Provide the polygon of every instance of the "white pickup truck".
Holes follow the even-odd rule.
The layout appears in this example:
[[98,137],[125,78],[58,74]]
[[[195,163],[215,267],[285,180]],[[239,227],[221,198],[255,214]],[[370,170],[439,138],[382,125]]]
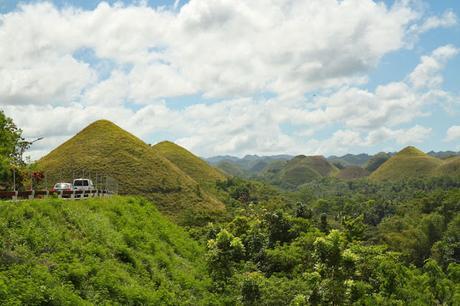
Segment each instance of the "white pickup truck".
[[95,190],[92,180],[83,178],[78,178],[80,179],[74,179],[73,182],[73,189],[76,191],[90,191]]

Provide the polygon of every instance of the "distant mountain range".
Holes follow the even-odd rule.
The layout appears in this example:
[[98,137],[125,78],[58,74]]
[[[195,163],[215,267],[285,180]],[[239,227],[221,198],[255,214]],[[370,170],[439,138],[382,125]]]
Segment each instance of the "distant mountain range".
[[[207,158],[204,158],[207,162],[213,165],[217,165],[221,162],[232,162],[244,166],[245,168],[250,167],[258,162],[262,161],[285,160],[291,160],[295,155],[282,154],[280,155],[270,155],[266,156],[252,155],[247,155],[242,158],[230,155],[220,155]],[[355,154],[347,154],[340,156],[332,155],[326,158],[330,163],[342,163],[343,166],[359,166],[364,167],[370,159],[378,154],[385,153],[392,156],[398,152],[381,152],[373,155],[365,153]],[[430,151],[425,154],[438,158],[443,159],[454,156],[460,156],[460,152],[450,151]]]
[[374,180],[393,180],[411,177],[422,177],[434,175],[460,175],[458,164],[460,160],[460,152],[446,151],[424,153],[413,147],[408,147],[398,152],[382,152],[372,155],[364,153],[360,154],[348,154],[341,156],[330,156],[326,158],[322,156],[303,156],[279,155],[269,156],[247,155],[242,158],[227,155],[208,158],[206,161],[230,175],[261,180],[290,189],[295,188],[310,181],[324,177],[335,177],[346,180],[368,177]]

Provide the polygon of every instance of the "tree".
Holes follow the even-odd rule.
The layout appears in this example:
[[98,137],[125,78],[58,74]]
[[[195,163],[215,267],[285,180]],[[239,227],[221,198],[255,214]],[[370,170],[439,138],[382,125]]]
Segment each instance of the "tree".
[[243,304],[244,305],[256,305],[261,295],[259,284],[260,280],[262,277],[259,273],[255,272],[251,272],[253,273],[248,273],[244,279],[241,286],[241,296]]
[[322,213],[320,216],[320,225],[319,227],[321,231],[325,233],[329,233],[329,226],[327,218],[327,214],[326,213]]
[[296,205],[296,209],[295,213],[296,217],[308,219],[311,219],[313,215],[313,213],[312,209],[307,207],[306,205],[301,202],[298,202]]
[[264,219],[266,225],[268,230],[268,239],[269,239],[268,243],[271,248],[278,242],[283,243],[291,241],[294,235],[291,231],[292,223],[282,211],[279,210],[272,213],[265,214]]
[[21,137],[22,131],[16,126],[11,118],[5,116],[4,112],[0,110],[0,156],[7,158],[13,158],[17,151],[18,146],[23,139]]
[[364,218],[363,214],[358,216],[359,217],[353,218],[354,217],[345,216],[342,220],[342,224],[345,230],[345,234],[348,241],[360,240],[363,238],[363,234],[365,230],[365,226],[363,222]]
[[11,174],[11,169],[13,164],[18,165],[22,165],[22,153],[30,144],[21,137],[22,131],[16,126],[11,118],[5,116],[4,112],[0,110],[0,185],[5,185],[7,182]]
[[221,282],[225,283],[232,274],[234,265],[242,259],[243,259],[245,251],[244,246],[240,238],[234,236],[226,230],[224,229],[217,234],[216,239],[212,239],[208,241],[208,250],[207,259],[209,272],[216,283]]

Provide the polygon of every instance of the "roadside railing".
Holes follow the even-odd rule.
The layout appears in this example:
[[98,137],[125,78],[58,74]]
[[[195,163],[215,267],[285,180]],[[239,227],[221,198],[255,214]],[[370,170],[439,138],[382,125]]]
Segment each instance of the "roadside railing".
[[89,198],[96,197],[107,197],[112,195],[114,193],[106,190],[93,189],[95,190],[69,190],[63,191],[41,190],[17,191],[0,191],[0,200],[11,200],[16,201],[20,199],[41,199],[50,197],[54,197],[74,200],[79,199]]

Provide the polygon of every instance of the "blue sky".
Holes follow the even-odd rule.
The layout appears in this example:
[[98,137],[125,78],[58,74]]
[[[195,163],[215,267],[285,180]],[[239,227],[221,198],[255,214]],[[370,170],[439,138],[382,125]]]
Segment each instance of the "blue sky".
[[165,1],[25,1],[0,0],[0,44],[9,48],[0,49],[0,76],[4,84],[0,89],[0,107],[22,127],[27,137],[45,136],[45,140],[35,145],[30,152],[32,158],[39,158],[94,120],[107,118],[151,144],[169,138],[202,156],[225,154],[335,154],[388,151],[396,151],[407,145],[414,145],[424,150],[460,150],[460,46],[460,1],[380,1],[362,0],[293,2],[282,6],[262,1]]

